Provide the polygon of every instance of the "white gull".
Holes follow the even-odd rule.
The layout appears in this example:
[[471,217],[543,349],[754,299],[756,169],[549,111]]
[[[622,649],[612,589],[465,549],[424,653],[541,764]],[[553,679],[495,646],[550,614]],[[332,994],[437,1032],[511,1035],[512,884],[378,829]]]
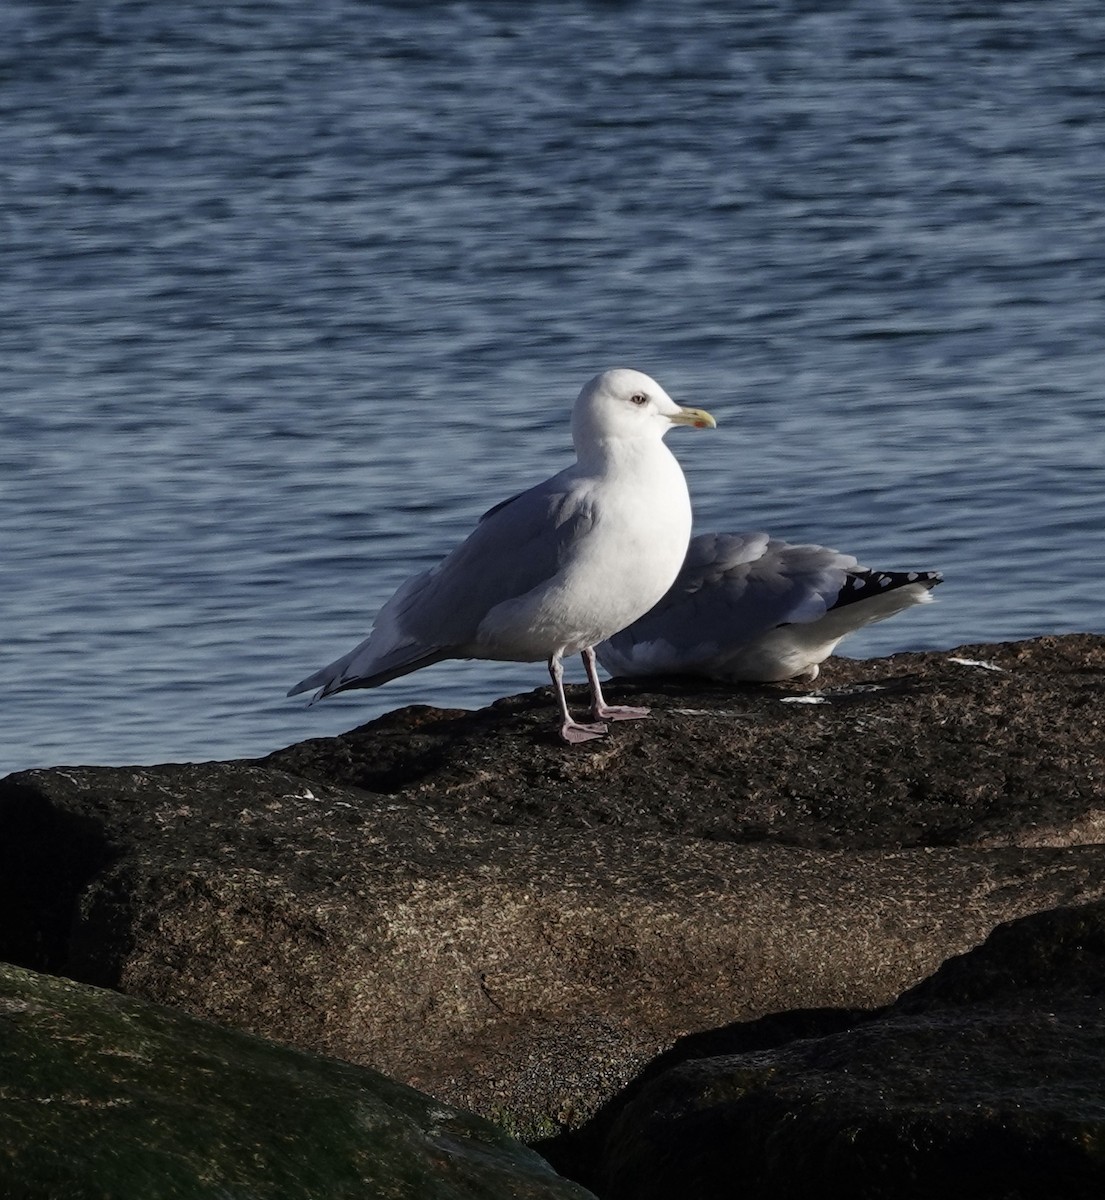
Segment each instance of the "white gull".
[[704,676],[726,682],[771,682],[798,677],[814,680],[820,665],[844,637],[867,624],[888,618],[915,604],[931,600],[931,590],[943,579],[939,572],[882,572],[863,568],[854,557],[820,545],[787,543],[763,533],[729,534],[698,535],[691,542],[687,558],[673,587],[651,611],[595,648],[599,661],[610,674],[623,677],[674,674]]
[[[646,613],[670,588],[684,561],[691,533],[691,506],[683,472],[662,439],[673,426],[714,427],[714,417],[699,409],[679,407],[656,381],[633,369],[612,369],[597,376],[583,388],[572,412],[571,428],[577,461],[550,479],[489,509],[467,540],[433,568],[406,581],[380,611],[370,636],[343,656],[296,684],[288,695],[319,688],[316,699],[349,689],[373,687],[444,659],[547,660],[559,703],[562,737],[573,744],[604,735],[604,721],[645,717],[649,710],[607,705],[602,695],[592,647]],[[563,685],[562,658],[580,652],[591,687],[591,723],[576,723],[568,708]]]

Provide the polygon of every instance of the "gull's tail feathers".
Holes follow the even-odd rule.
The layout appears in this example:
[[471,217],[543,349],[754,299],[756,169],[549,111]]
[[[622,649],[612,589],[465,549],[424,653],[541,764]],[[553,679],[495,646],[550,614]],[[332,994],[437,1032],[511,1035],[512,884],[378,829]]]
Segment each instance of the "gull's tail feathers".
[[436,568],[407,580],[379,612],[372,633],[352,650],[305,678],[290,689],[286,695],[291,696],[314,689],[319,689],[311,704],[340,691],[374,687],[437,662],[456,656],[455,650],[418,631],[419,622],[411,622],[410,614],[436,573]]
[[305,678],[290,689],[286,695],[291,696],[315,689],[319,689],[312,703],[339,692],[356,689],[376,687],[393,679],[451,657],[449,650],[415,645],[402,646],[378,657],[369,651],[370,638],[350,652]]
[[847,580],[824,619],[829,625],[835,621],[848,631],[876,621],[883,620],[915,604],[931,602],[934,598],[930,592],[944,580],[941,572],[885,572],[861,568],[849,572]]

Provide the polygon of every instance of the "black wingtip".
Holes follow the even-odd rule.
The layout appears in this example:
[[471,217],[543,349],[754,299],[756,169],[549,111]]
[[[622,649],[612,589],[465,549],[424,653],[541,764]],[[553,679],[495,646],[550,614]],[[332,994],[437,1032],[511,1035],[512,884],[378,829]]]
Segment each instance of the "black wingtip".
[[930,589],[943,582],[944,577],[941,571],[921,572],[916,571],[902,572],[888,572],[871,570],[850,571],[833,608],[883,594],[905,586],[918,584]]

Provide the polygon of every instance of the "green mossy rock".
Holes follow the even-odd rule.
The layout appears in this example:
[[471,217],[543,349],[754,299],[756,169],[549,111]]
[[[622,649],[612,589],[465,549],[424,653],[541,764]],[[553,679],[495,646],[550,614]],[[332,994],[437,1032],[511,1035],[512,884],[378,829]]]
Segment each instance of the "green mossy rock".
[[544,1161],[492,1125],[365,1069],[300,1053],[112,993],[0,964],[0,1194],[8,1200],[320,1200],[407,1198],[411,1200],[586,1200],[588,1192],[556,1176]]

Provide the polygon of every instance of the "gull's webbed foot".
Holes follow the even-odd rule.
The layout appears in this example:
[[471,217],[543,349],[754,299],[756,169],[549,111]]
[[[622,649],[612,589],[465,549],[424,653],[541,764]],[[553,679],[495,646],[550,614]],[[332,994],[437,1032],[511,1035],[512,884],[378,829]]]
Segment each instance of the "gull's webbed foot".
[[607,726],[603,723],[582,723],[571,720],[564,722],[560,728],[560,737],[569,744],[577,744],[603,737],[607,732]]
[[615,721],[639,719],[648,717],[651,711],[649,708],[608,705],[604,704],[592,707],[591,714],[595,719]]

